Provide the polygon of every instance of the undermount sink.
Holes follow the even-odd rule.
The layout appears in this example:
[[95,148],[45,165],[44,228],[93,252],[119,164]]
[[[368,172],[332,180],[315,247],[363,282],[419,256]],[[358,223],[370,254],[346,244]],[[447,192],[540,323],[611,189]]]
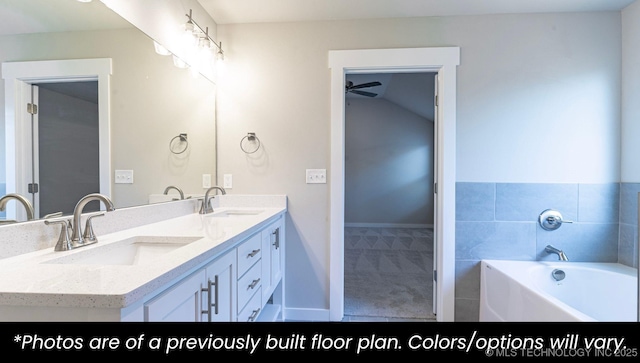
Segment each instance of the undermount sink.
[[209,215],[212,217],[225,217],[223,218],[232,217],[237,217],[250,216],[257,215],[263,213],[263,210],[222,210],[224,211],[216,212],[215,212]]
[[189,244],[202,238],[203,237],[179,237],[145,236],[136,236],[124,240],[103,245],[96,245],[96,247],[45,262],[48,264],[73,264],[96,265],[140,265],[152,262],[161,256]]

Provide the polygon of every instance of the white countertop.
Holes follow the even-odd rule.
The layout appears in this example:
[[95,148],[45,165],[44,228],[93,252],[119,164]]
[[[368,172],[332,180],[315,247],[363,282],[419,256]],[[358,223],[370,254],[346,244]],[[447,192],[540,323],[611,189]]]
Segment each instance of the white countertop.
[[[260,207],[261,213],[254,215],[235,216],[230,218],[216,218],[209,215],[201,215],[197,213],[98,236],[98,243],[66,251],[57,252],[49,248],[0,260],[0,305],[78,307],[109,308],[124,308],[171,282],[182,275],[198,267],[203,263],[238,243],[258,229],[286,211],[286,208]],[[54,260],[93,249],[97,249],[122,240],[138,236],[179,237],[196,237],[196,241],[162,255],[153,261],[140,265],[101,265],[49,263]],[[216,208],[215,213],[231,209],[240,211],[244,208]]]

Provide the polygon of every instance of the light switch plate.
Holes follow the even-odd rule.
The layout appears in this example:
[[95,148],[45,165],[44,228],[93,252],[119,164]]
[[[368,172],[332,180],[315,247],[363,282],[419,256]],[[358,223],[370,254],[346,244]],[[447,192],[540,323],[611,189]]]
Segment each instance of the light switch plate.
[[133,170],[115,170],[115,183],[118,184],[133,184]]
[[232,174],[224,174],[223,187],[226,189],[231,189],[232,187]]
[[306,182],[307,184],[326,183],[326,169],[306,169]]

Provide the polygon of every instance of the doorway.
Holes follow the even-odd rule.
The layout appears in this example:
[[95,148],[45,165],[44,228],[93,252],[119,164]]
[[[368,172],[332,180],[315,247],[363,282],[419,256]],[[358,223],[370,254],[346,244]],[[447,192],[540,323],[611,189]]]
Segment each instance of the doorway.
[[[55,82],[32,84],[32,104],[37,105],[37,112],[31,113],[32,129],[32,138],[24,143],[32,142],[32,178],[29,189],[36,218],[41,218],[58,213],[69,215],[73,213],[77,201],[87,194],[100,192],[99,157],[98,81],[81,81],[79,82]],[[87,204],[85,211],[98,211],[101,207],[97,201]]]
[[329,52],[329,67],[331,71],[331,126],[330,137],[331,151],[329,175],[330,199],[330,226],[329,321],[341,321],[344,316],[344,156],[345,74],[356,73],[435,72],[437,93],[435,139],[436,149],[435,174],[436,186],[434,228],[439,232],[435,237],[435,300],[437,321],[454,321],[455,291],[455,180],[456,96],[456,69],[460,59],[460,50],[457,46],[428,48],[374,49],[364,50],[341,50]]
[[[104,59],[89,59],[13,62],[2,63],[2,75],[5,81],[5,146],[4,155],[6,182],[6,193],[17,193],[25,196],[29,194],[29,185],[32,181],[32,155],[34,151],[29,143],[22,141],[31,139],[31,122],[22,122],[31,119],[33,108],[25,107],[31,102],[33,93],[32,84],[57,83],[97,81],[98,115],[98,150],[99,192],[111,197],[110,132],[109,84],[112,68],[111,59]],[[16,205],[12,208],[7,208],[6,219],[25,220],[26,212]],[[75,133],[74,137],[81,137]],[[61,211],[58,207],[55,212]],[[68,160],[66,162],[75,163]]]
[[437,74],[433,72],[416,73],[346,74],[347,91],[345,95],[345,268],[344,276],[345,320],[354,321],[434,321],[435,317],[433,274],[434,264],[434,141],[435,79]]

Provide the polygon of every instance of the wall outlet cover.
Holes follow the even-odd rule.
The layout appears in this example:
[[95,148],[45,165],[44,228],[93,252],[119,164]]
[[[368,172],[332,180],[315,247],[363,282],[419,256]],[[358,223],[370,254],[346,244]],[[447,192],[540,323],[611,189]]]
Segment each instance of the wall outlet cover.
[[232,174],[224,174],[223,187],[226,189],[231,189],[232,187]]
[[205,188],[210,188],[211,186],[211,174],[203,174],[202,177],[202,187]]

